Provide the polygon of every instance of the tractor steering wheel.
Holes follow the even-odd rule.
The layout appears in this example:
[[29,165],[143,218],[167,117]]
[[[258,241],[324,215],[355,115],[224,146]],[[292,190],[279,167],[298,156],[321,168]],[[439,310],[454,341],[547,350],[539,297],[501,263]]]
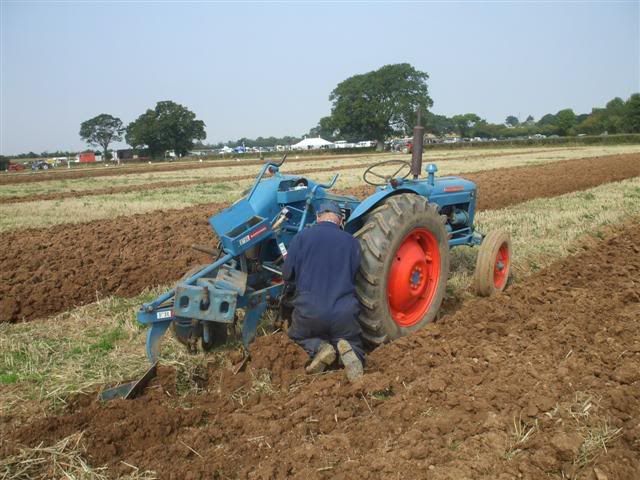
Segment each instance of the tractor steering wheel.
[[[379,162],[368,167],[363,174],[363,179],[365,183],[374,186],[384,186],[392,179],[396,177],[403,169],[407,168],[409,170],[403,175],[400,178],[404,180],[411,174],[411,164],[407,161],[396,159],[390,160]],[[383,175],[373,171],[377,168],[390,165],[399,165],[399,168],[391,175]],[[371,177],[376,177],[381,180],[372,179]]]

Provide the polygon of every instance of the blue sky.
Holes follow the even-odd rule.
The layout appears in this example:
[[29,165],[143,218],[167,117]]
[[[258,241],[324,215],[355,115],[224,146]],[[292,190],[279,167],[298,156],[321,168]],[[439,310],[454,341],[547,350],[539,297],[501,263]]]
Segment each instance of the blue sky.
[[16,2],[0,0],[0,153],[84,148],[78,134],[80,122],[101,113],[110,113],[128,123],[160,100],[172,100],[190,107],[206,124],[209,143],[244,137],[296,135],[304,133],[330,111],[329,93],[339,82],[354,74],[374,70],[385,64],[407,62],[430,74],[429,86],[436,113],[449,115],[471,112],[496,123],[510,115],[538,117],[568,107],[582,114],[616,96],[626,98],[640,89],[640,10],[638,1],[614,2],[373,3],[303,3],[123,2]]

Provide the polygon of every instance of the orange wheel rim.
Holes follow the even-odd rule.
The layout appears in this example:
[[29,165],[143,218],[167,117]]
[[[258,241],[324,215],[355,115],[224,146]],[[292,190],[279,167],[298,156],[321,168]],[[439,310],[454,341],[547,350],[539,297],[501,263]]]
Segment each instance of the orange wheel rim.
[[394,255],[389,275],[387,287],[388,302],[392,318],[399,327],[410,327],[418,323],[425,315],[433,301],[439,283],[441,270],[441,262],[438,242],[435,236],[429,230],[422,228],[415,228],[403,240]]
[[508,246],[505,242],[500,247],[496,255],[494,266],[494,285],[497,290],[502,290],[506,284],[509,269],[510,261],[510,254]]

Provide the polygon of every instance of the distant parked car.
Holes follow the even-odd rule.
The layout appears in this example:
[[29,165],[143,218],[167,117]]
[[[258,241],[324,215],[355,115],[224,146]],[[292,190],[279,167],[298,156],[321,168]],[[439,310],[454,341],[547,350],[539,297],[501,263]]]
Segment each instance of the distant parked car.
[[396,152],[411,153],[412,147],[412,142],[405,139],[397,139],[392,141],[390,146],[390,150]]

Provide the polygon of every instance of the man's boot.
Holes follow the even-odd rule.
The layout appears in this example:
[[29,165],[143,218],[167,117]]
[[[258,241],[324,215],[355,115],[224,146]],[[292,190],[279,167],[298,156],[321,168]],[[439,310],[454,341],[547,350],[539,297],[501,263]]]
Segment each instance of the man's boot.
[[336,358],[336,353],[332,345],[331,345],[323,341],[320,345],[316,354],[309,365],[306,368],[306,372],[309,374],[314,374],[323,372],[326,368],[334,362]]
[[347,340],[341,339],[337,342],[337,347],[340,357],[345,368],[345,370],[348,380],[352,382],[363,376],[363,367],[362,363]]

